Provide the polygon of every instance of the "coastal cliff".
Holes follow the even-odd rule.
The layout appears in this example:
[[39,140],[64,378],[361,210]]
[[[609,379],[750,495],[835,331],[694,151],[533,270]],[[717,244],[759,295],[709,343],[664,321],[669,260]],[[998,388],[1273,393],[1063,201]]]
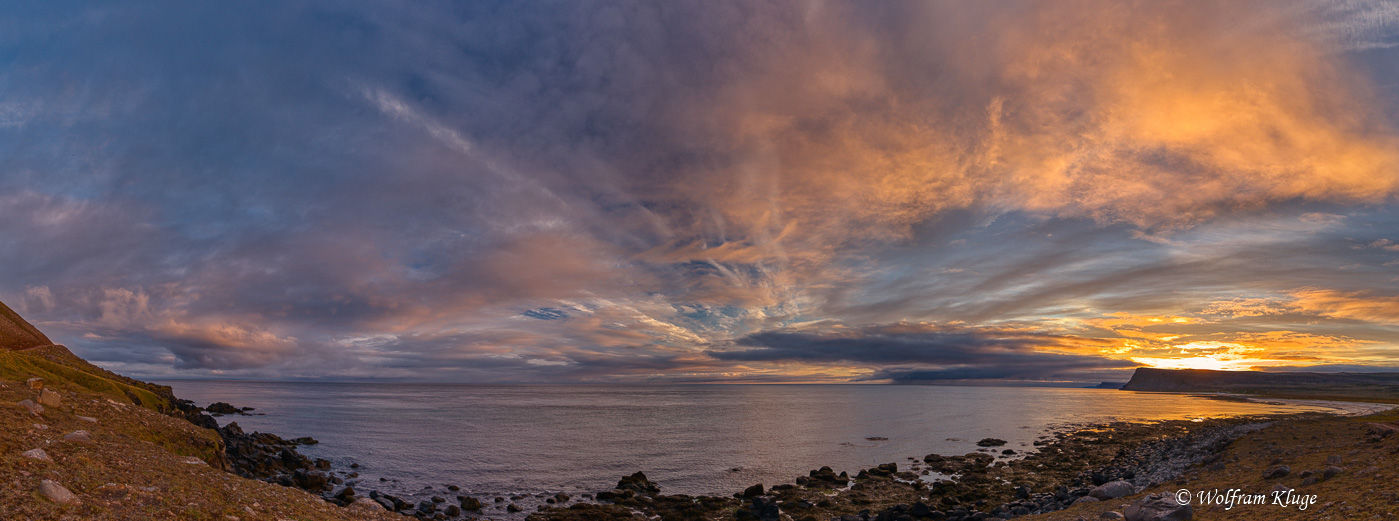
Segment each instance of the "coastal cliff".
[[1346,373],[1223,371],[1188,369],[1181,370],[1138,368],[1131,379],[1122,389],[1132,391],[1187,392],[1218,392],[1265,395],[1282,397],[1327,398],[1345,398],[1353,400],[1360,396],[1374,401],[1399,402],[1399,373]]
[[[233,424],[216,431],[217,423],[191,402],[176,398],[170,388],[118,375],[87,362],[51,340],[10,308],[0,302],[0,484],[0,519],[49,519],[402,519],[378,509],[342,508],[296,488],[311,488],[290,478],[324,476],[304,469],[318,463],[297,455],[288,442],[267,434],[244,434]],[[264,481],[289,482],[295,489]],[[265,464],[268,458],[277,458],[277,466]]]

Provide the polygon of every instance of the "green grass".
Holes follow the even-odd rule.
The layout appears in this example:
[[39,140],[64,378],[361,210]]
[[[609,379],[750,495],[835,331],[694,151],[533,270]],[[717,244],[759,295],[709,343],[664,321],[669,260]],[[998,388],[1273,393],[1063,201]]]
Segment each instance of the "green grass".
[[77,390],[99,393],[123,403],[136,403],[156,411],[165,411],[171,408],[169,400],[147,389],[122,382],[101,375],[102,370],[84,362],[79,367],[77,363],[71,365],[55,361],[67,358],[82,361],[64,350],[59,354],[40,350],[64,349],[58,346],[34,351],[12,351],[0,350],[0,378],[22,382],[33,377],[43,378],[46,387],[58,389]]

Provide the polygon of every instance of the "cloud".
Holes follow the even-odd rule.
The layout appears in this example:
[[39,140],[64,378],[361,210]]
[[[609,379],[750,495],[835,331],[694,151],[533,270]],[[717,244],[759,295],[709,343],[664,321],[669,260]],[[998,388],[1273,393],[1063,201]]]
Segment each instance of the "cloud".
[[[883,368],[859,379],[864,380],[890,379],[897,381],[1012,378],[1042,380],[1067,377],[1074,372],[1130,367],[1131,363],[1098,357],[1051,352],[1047,350],[1082,340],[1050,336],[1024,331],[1002,330],[953,329],[917,324],[894,324],[890,325],[816,332],[773,331],[754,334],[737,340],[736,344],[755,348],[725,351],[707,351],[708,356],[727,361],[844,364]],[[908,368],[908,364],[918,364],[924,367]]]
[[9,32],[0,51],[15,58],[0,76],[0,262],[7,271],[0,293],[86,356],[171,375],[382,377],[479,381],[797,381],[979,377],[1051,379],[1119,368],[1129,356],[1171,358],[1192,342],[1237,343],[1291,364],[1306,351],[1322,362],[1352,362],[1399,341],[1388,329],[1392,249],[1399,156],[1386,71],[1394,69],[1392,7],[1372,2],[1131,5],[1089,0],[1051,4],[615,2],[420,4],[387,11],[361,2],[311,2],[277,7],[30,5],[0,15]]

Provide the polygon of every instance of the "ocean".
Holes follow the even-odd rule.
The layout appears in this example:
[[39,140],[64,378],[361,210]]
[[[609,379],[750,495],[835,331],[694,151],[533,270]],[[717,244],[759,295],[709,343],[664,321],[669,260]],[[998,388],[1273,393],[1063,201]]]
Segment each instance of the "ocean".
[[286,438],[311,436],[321,443],[299,449],[309,457],[330,459],[336,470],[348,472],[350,463],[359,464],[356,488],[362,496],[372,489],[414,498],[445,494],[447,484],[461,487],[461,493],[482,498],[564,492],[573,496],[612,488],[621,476],[641,470],[666,493],[729,495],[751,485],[788,483],[823,465],[852,474],[884,462],[902,462],[934,452],[949,455],[976,451],[975,441],[992,436],[1009,441],[1005,448],[1024,450],[1048,430],[1072,424],[1118,420],[1182,419],[1329,410],[1326,406],[1214,400],[1183,395],[1093,389],[863,385],[688,385],[640,386],[384,384],[166,380],[178,396],[205,406],[218,400],[254,409],[262,415],[221,417],[220,424],[236,421],[245,431],[271,432]]

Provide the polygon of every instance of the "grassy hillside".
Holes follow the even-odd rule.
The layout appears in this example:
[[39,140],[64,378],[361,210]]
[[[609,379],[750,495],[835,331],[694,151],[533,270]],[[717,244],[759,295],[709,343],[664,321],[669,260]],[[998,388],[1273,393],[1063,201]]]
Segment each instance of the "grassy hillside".
[[1336,373],[1182,370],[1138,368],[1124,390],[1139,391],[1188,392],[1219,392],[1260,395],[1284,398],[1325,399],[1399,403],[1399,373]]

